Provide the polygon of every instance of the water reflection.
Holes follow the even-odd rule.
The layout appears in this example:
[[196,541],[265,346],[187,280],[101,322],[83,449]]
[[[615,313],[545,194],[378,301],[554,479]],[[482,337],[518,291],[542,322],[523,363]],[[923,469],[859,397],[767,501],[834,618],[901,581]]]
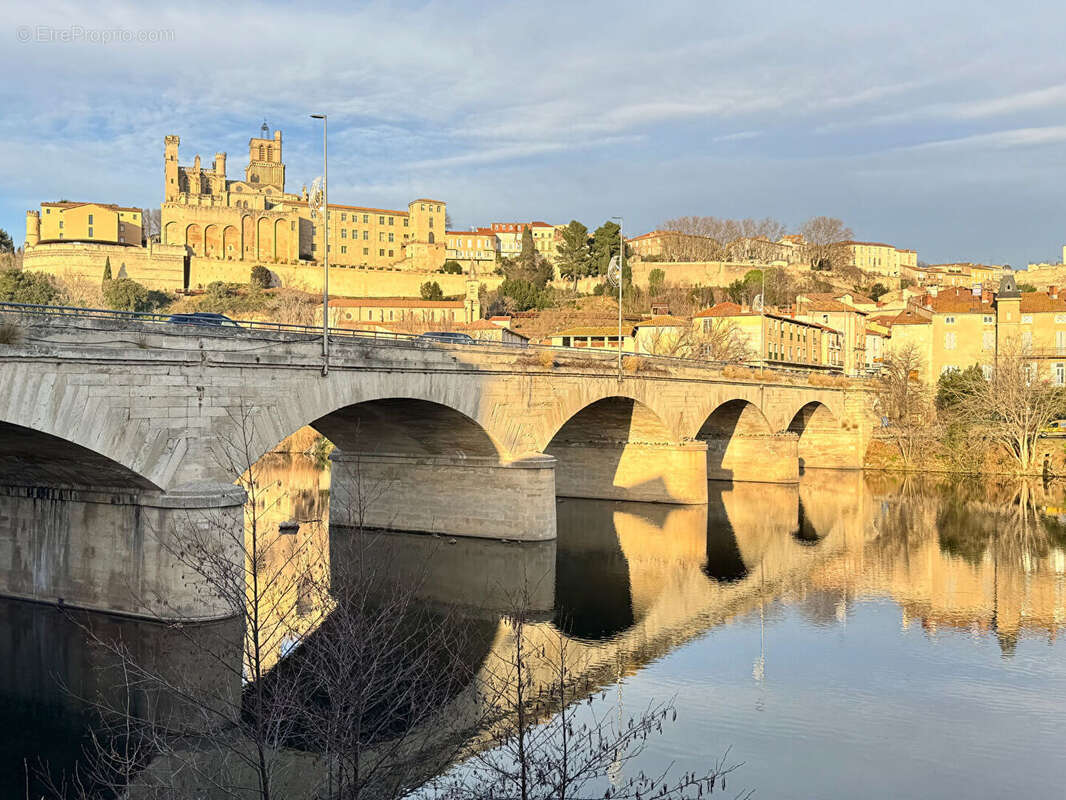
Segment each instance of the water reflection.
[[[514,645],[505,613],[518,596],[537,613],[526,634],[533,646],[562,634],[589,681],[589,690],[630,681],[647,697],[679,693],[693,725],[663,745],[663,761],[702,758],[733,743],[751,766],[745,785],[772,787],[805,718],[802,736],[862,743],[853,721],[809,701],[811,688],[784,683],[774,664],[812,659],[864,703],[901,704],[890,679],[866,684],[877,671],[866,651],[889,663],[913,663],[915,634],[930,647],[950,633],[964,634],[951,652],[950,673],[928,655],[920,656],[908,678],[911,692],[927,683],[952,697],[995,697],[996,708],[1031,704],[1031,698],[1066,691],[1066,675],[1047,655],[1027,655],[1024,680],[1006,666],[1027,637],[1055,642],[1066,611],[1066,494],[1062,485],[902,479],[889,476],[809,471],[798,486],[713,483],[706,507],[563,499],[558,502],[558,542],[528,544],[406,534],[368,534],[328,524],[329,472],[307,459],[273,454],[258,465],[259,499],[255,524],[272,534],[264,562],[280,576],[277,592],[261,598],[261,612],[268,621],[270,680],[284,687],[327,642],[351,633],[335,608],[353,566],[365,563],[370,540],[378,568],[411,595],[420,613],[462,634],[464,684],[453,683],[444,716],[472,727],[465,734],[476,741],[478,715],[469,685],[493,653],[507,653]],[[77,736],[87,725],[86,709],[59,685],[76,686],[75,696],[91,695],[103,673],[81,630],[47,607],[0,602],[4,677],[0,785],[17,785],[25,754],[41,755],[68,766],[76,759]],[[145,623],[99,622],[154,657],[179,660],[183,655],[164,628]],[[903,755],[874,742],[854,755],[887,775],[884,785],[902,792],[889,764]],[[986,755],[979,730],[954,732],[957,770],[965,768],[969,750]],[[960,776],[925,786],[927,796],[952,796],[965,782]],[[1002,666],[990,672],[981,642],[992,643]],[[760,693],[745,711],[743,698],[753,677]],[[1023,730],[1013,732],[1019,744],[1046,751]],[[831,759],[820,766],[830,776],[848,769]],[[840,638],[819,662],[828,631]],[[813,794],[844,797],[828,782]],[[921,729],[926,711],[917,708],[909,724]],[[746,711],[776,717],[766,728]],[[314,750],[314,736],[307,731],[298,747]],[[1048,757],[1047,768],[1066,769],[1063,758]],[[847,674],[834,669],[833,657],[851,665]],[[886,613],[894,618],[889,629],[879,624]],[[715,687],[733,686],[728,698]],[[863,643],[842,651],[845,640]]]

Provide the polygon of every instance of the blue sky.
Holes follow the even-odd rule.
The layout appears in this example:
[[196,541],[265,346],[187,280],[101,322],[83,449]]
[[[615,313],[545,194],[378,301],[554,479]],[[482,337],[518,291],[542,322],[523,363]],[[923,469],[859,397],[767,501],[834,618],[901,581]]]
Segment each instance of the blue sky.
[[[644,233],[674,215],[775,216],[792,227],[818,213],[842,217],[860,237],[917,249],[922,261],[1056,261],[1066,240],[1066,6],[1061,1],[835,0],[484,3],[432,2],[301,4],[183,2],[158,9],[147,3],[57,3],[45,1],[6,12],[0,52],[0,225],[22,242],[25,210],[59,197],[147,206],[161,203],[163,135],[180,134],[182,163],[226,150],[230,176],[242,174],[247,142],[264,120],[284,132],[288,188],[297,189],[320,172],[321,134],[308,112],[329,113],[331,200],[396,208],[421,195],[446,199],[456,227],[509,219],[582,220],[591,227],[622,213],[630,233]],[[85,41],[95,30],[172,31],[158,43]],[[48,28],[81,36],[78,42],[42,41]]]

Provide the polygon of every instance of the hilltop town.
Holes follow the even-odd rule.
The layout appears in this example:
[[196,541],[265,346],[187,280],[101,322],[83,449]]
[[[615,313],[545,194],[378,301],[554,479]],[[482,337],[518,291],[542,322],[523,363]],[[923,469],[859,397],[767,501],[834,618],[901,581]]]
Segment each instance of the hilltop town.
[[198,154],[185,166],[179,159],[180,136],[166,135],[163,150],[163,201],[157,210],[100,201],[51,201],[26,212],[25,246],[14,254],[22,271],[5,292],[8,300],[96,305],[133,310],[211,310],[242,317],[321,325],[321,297],[328,240],[330,324],[389,336],[436,330],[461,330],[475,339],[515,344],[536,343],[823,371],[854,376],[877,373],[891,349],[906,345],[922,353],[922,377],[932,383],[942,373],[985,362],[1004,337],[1018,335],[1041,358],[1052,359],[1051,374],[1061,384],[1066,356],[1066,302],[1056,287],[1066,281],[1066,266],[1045,264],[1017,274],[1007,266],[969,263],[924,264],[915,250],[884,243],[857,241],[842,221],[818,216],[792,234],[776,221],[689,217],[667,221],[660,230],[626,237],[622,324],[619,328],[616,289],[606,281],[607,264],[621,250],[619,225],[609,220],[592,232],[580,222],[496,221],[464,230],[452,228],[446,200],[417,198],[400,210],[329,200],[327,216],[319,185],[288,191],[282,132],[264,127],[248,141],[248,157],[241,176],[227,174],[227,153],[218,151],[206,166]]

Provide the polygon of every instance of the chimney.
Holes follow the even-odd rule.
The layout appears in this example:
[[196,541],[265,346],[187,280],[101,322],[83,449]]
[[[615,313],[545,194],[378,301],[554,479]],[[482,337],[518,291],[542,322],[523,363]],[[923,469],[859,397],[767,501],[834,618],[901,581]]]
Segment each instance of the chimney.
[[1048,294],[1051,299],[1058,299],[1058,287],[1054,285],[1050,285],[1048,288]]

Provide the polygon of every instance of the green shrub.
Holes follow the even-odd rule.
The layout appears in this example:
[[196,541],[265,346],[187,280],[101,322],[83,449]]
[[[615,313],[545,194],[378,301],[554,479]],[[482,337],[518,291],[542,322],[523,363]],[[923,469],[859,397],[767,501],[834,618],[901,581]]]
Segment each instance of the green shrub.
[[260,264],[252,268],[250,274],[250,286],[255,289],[268,289],[272,284],[272,276],[270,270]]
[[26,272],[19,270],[5,270],[0,273],[0,302],[6,302],[41,305],[52,305],[61,304],[62,298],[62,292],[51,277],[42,273],[32,272]]
[[154,306],[151,294],[145,286],[130,279],[122,278],[109,281],[103,288],[103,296],[105,304],[109,309],[136,312],[147,312],[153,310]]
[[444,299],[443,292],[439,284],[435,281],[427,282],[420,285],[420,295],[423,300],[432,301],[439,301]]
[[462,267],[456,260],[447,260],[440,270],[441,273],[448,274],[455,274],[457,275],[462,274]]

